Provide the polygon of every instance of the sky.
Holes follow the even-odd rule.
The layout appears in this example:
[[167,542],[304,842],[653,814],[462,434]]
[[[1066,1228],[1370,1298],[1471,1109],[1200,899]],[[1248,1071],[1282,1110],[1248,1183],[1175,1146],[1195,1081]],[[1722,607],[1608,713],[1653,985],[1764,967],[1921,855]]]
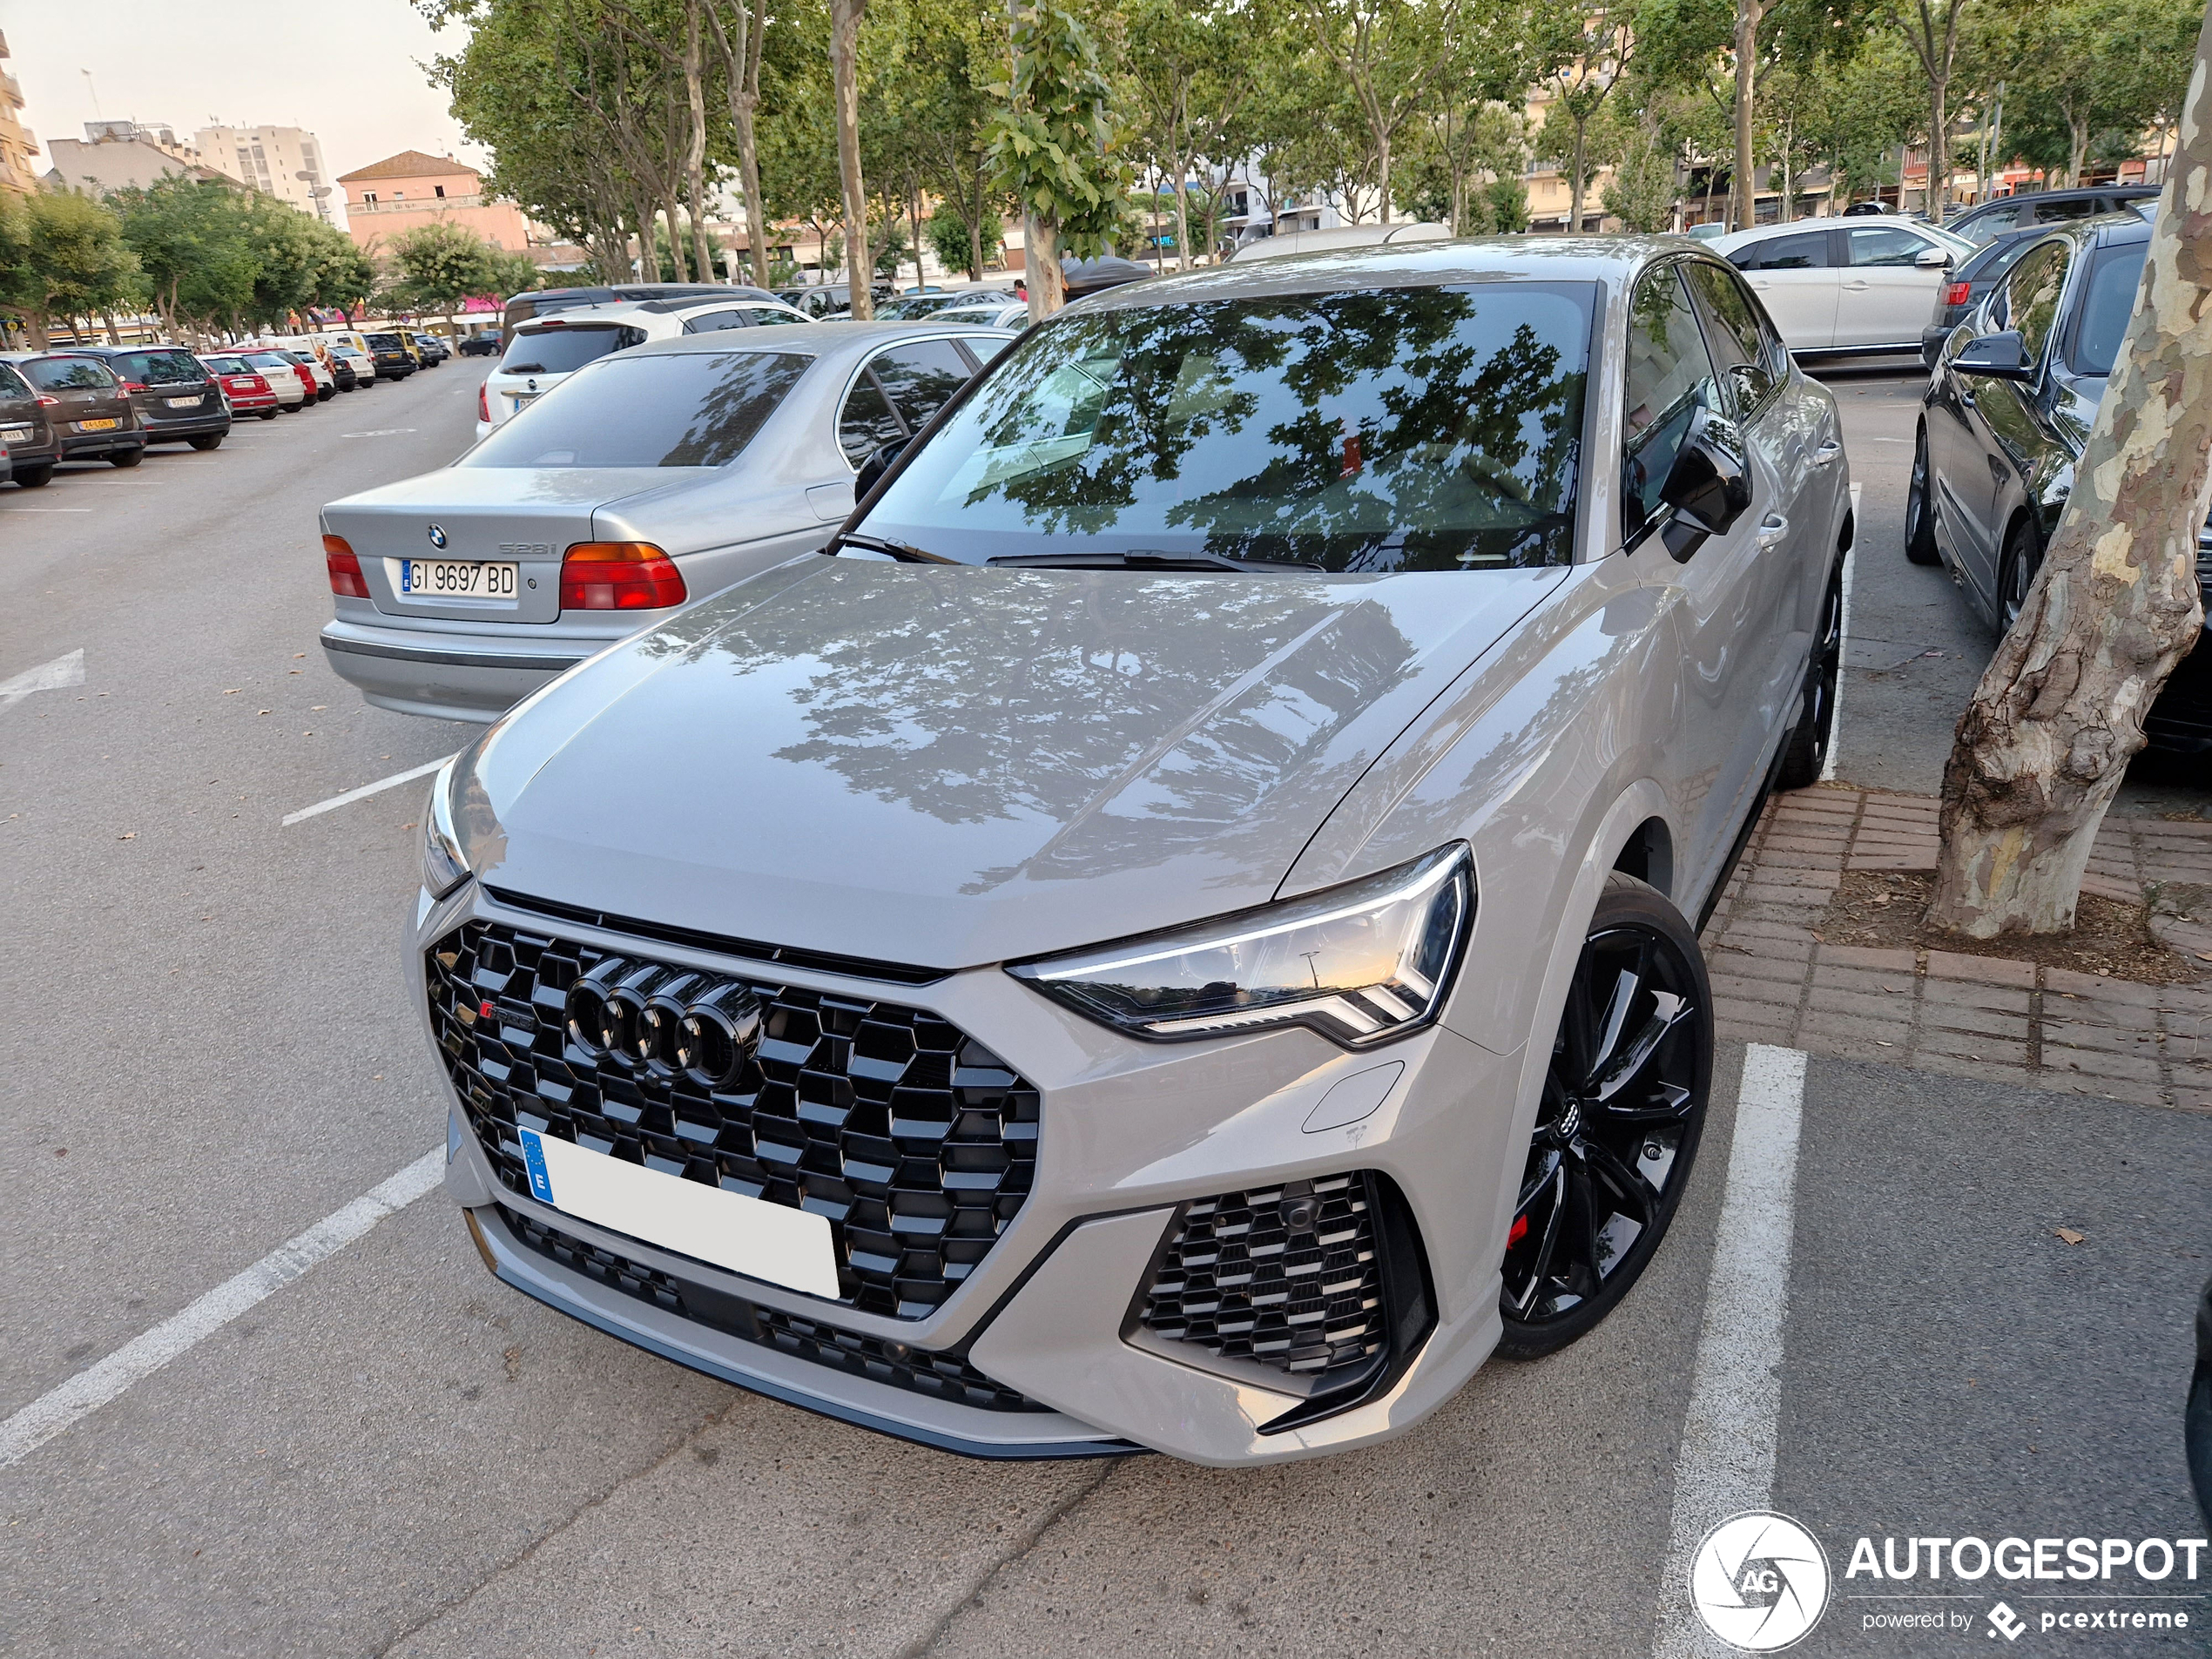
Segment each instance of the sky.
[[455,155],[482,167],[488,158],[465,142],[440,90],[431,87],[418,64],[459,50],[466,36],[457,26],[436,33],[407,0],[0,0],[0,25],[11,55],[3,66],[18,78],[26,101],[24,118],[40,139],[83,137],[83,123],[94,118],[169,124],[185,143],[203,125],[291,125],[314,132],[328,164],[341,175],[407,149]]

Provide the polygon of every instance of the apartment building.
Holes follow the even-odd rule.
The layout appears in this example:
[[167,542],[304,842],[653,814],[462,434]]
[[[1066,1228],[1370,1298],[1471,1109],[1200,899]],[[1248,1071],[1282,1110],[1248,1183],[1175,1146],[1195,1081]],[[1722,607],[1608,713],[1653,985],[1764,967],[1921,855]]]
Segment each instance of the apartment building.
[[339,181],[345,190],[348,234],[366,250],[372,250],[401,233],[439,219],[462,225],[502,249],[525,253],[530,246],[528,222],[517,205],[484,194],[480,174],[455,158],[408,151],[341,176]]
[[224,126],[202,127],[195,135],[201,161],[235,179],[334,226],[341,223],[337,216],[338,194],[328,174],[319,142],[313,132],[293,126]]
[[[38,174],[33,160],[40,150],[34,135],[21,119],[24,99],[17,79],[4,69],[0,69],[0,189],[27,194],[38,187]],[[10,57],[3,32],[0,32],[0,61]]]

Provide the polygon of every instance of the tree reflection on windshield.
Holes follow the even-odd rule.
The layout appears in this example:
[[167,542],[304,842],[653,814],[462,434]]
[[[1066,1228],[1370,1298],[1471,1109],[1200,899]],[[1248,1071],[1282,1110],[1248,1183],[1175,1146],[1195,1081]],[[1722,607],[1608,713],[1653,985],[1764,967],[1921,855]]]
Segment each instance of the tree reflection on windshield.
[[1145,306],[1070,317],[1034,334],[896,479],[862,529],[968,562],[1047,551],[1201,553],[1348,571],[1500,568],[1568,562],[1586,373],[1589,293],[1575,284],[1498,283]]

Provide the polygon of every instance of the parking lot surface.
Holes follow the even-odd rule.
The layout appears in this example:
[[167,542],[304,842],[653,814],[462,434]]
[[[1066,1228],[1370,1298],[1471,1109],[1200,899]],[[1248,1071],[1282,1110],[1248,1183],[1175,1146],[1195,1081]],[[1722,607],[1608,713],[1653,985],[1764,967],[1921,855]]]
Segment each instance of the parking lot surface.
[[[2212,1268],[2212,1116],[1819,1055],[1783,1101],[1761,1083],[1739,1134],[1740,1043],[1722,1048],[1703,1155],[1680,1217],[1644,1281],[1591,1337],[1541,1363],[1491,1366],[1430,1422],[1384,1447],[1262,1472],[1212,1472],[1154,1457],[1044,1465],[975,1463],[874,1437],[685,1372],[521,1298],[487,1276],[453,1208],[431,1190],[273,1289],[35,1445],[0,1439],[0,1651],[31,1655],[1362,1653],[1629,1655],[1692,1650],[1666,1597],[1692,1494],[1743,1489],[1708,1464],[1717,1436],[1770,1447],[1760,1501],[1803,1519],[1828,1548],[1838,1599],[1799,1651],[1858,1655],[1983,1645],[1995,1587],[1944,1584],[1973,1628],[1943,1639],[1865,1629],[1866,1581],[1841,1577],[1858,1534],[2198,1536],[2179,1440],[2193,1298]],[[314,524],[322,501],[440,463],[467,444],[481,368],[460,363],[239,433],[215,455],[156,451],[134,475],[84,469],[37,493],[0,489],[0,683],[82,651],[83,681],[0,698],[0,820],[9,877],[0,1247],[0,1415],[17,1424],[97,1367],[442,1144],[442,1089],[401,987],[400,922],[414,893],[422,785],[404,784],[287,824],[287,816],[452,752],[471,730],[368,710],[324,665],[314,633],[330,610]],[[1986,646],[1940,573],[1906,567],[1898,550],[1912,383],[1839,379],[1861,508],[1860,569],[1838,772],[1847,783],[1924,794]],[[1772,1400],[1713,1420],[1705,1382],[1739,1334],[1704,1316],[1740,1291],[1777,1310]],[[1766,1211],[1784,1248],[1743,1267],[1724,1197],[1768,1144],[1789,1149]],[[2194,1632],[2098,1643],[2100,1652],[2199,1652]],[[2209,1619],[2205,1580],[2143,1587]],[[2032,1614],[2037,1583],[2003,1591]]]

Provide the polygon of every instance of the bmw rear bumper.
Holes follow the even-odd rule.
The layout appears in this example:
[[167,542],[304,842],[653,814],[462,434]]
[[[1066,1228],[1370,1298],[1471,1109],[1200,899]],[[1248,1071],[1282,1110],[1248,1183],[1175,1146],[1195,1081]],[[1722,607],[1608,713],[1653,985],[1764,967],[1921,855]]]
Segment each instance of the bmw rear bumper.
[[485,723],[494,720],[523,698],[614,641],[597,638],[568,642],[540,637],[512,638],[354,624],[339,618],[324,627],[320,638],[333,671],[361,691],[367,701],[376,706],[431,718]]

